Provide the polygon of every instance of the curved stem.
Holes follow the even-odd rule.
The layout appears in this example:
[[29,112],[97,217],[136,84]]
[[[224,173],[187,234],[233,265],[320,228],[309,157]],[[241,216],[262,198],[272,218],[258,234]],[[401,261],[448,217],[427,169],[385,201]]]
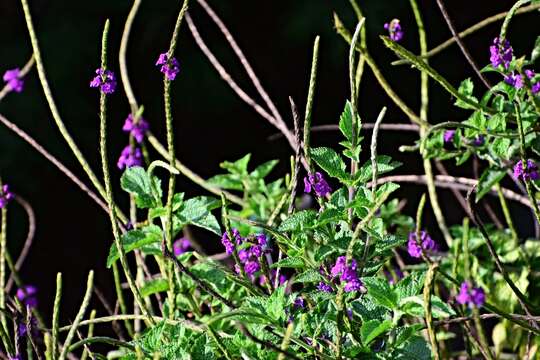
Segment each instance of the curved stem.
[[319,43],[321,37],[317,36],[314,43],[313,54],[310,78],[308,94],[305,113],[303,134],[304,136],[303,140],[304,156],[306,160],[307,164],[308,172],[312,173],[312,167],[310,149],[310,137],[311,129],[312,111],[315,93],[317,78],[318,59],[319,49]]
[[137,101],[132,88],[128,73],[126,60],[127,54],[127,50],[131,29],[136,15],[140,6],[142,0],[134,0],[132,7],[129,13],[125,23],[120,45],[119,56],[119,63],[120,69],[121,79],[125,93],[131,108],[131,112],[134,116],[137,113],[138,107]]

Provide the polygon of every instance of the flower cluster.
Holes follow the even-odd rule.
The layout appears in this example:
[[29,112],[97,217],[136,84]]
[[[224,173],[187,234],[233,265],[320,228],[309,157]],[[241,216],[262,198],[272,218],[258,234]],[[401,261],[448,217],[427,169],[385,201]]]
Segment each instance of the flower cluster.
[[149,125],[147,121],[141,116],[137,119],[131,114],[129,114],[124,123],[122,130],[130,134],[138,143],[142,143],[146,134],[149,129]]
[[161,53],[156,63],[156,67],[157,66],[161,65],[160,71],[165,74],[168,80],[173,81],[176,77],[180,70],[178,61],[175,57],[169,58],[168,53]]
[[314,174],[308,174],[304,179],[304,189],[305,193],[309,193],[313,190],[318,197],[324,197],[330,193],[331,189],[321,173],[316,171]]
[[234,251],[237,245],[240,245],[243,241],[242,237],[240,235],[239,231],[235,228],[234,227],[231,231],[233,236],[235,240],[234,242],[230,240],[227,232],[223,233],[221,240],[222,243],[225,248],[227,254],[232,254]]
[[344,291],[348,292],[359,291],[362,287],[362,283],[358,277],[357,272],[357,264],[356,260],[352,259],[347,267],[346,256],[341,256],[337,258],[335,265],[331,268],[331,275],[334,279],[339,276],[340,281],[345,283]]
[[17,299],[23,304],[27,307],[32,308],[38,307],[37,306],[37,288],[34,286],[30,285],[26,285],[16,291],[16,295]]
[[143,162],[142,152],[140,148],[135,146],[127,145],[122,151],[120,156],[117,162],[117,166],[120,170],[131,167],[136,166],[141,166]]
[[514,167],[513,172],[514,178],[518,180],[538,180],[540,177],[537,166],[532,160],[528,159],[526,163],[526,167],[524,168],[523,160],[519,160]]
[[[261,269],[260,261],[260,257],[263,255],[267,242],[266,236],[264,234],[256,235],[256,243],[249,243],[247,248],[243,248],[238,252],[238,256],[246,275],[251,276],[253,275]],[[237,264],[236,270],[239,274],[240,270]]]
[[90,83],[90,87],[95,88],[99,87],[101,91],[105,94],[111,94],[115,92],[117,83],[115,74],[111,71],[100,68],[95,71],[96,75]]
[[14,195],[13,194],[9,189],[9,185],[7,184],[6,184],[2,186],[2,190],[0,194],[0,208],[2,208],[6,207],[9,201],[13,199]]
[[404,34],[401,27],[400,20],[396,19],[394,19],[389,22],[384,24],[384,29],[388,31],[390,39],[395,42],[398,42],[403,38]]
[[[514,71],[511,73],[505,76],[504,81],[508,84],[512,86],[517,89],[521,89],[524,87],[525,83],[523,75]],[[538,82],[533,83],[531,89],[533,94],[537,94],[540,90],[540,81],[536,81]],[[533,70],[526,69],[524,72],[528,79],[532,80],[536,74]]]
[[485,302],[485,294],[483,289],[478,287],[474,288],[471,284],[467,282],[463,282],[460,287],[460,291],[456,297],[456,301],[460,304],[464,305],[467,304],[471,308],[475,306],[480,308]]
[[490,47],[490,58],[491,64],[494,68],[498,68],[499,66],[503,65],[505,69],[508,69],[512,60],[513,56],[513,50],[508,40],[501,41],[497,36],[493,42],[493,43]]
[[3,74],[3,79],[6,84],[11,90],[16,92],[19,93],[23,91],[24,85],[24,81],[20,76],[20,72],[19,68],[14,68],[16,69],[8,70]]
[[420,231],[420,241],[417,240],[417,236],[416,232],[410,232],[408,238],[408,242],[407,246],[408,252],[411,257],[418,258],[422,256],[422,251],[428,252],[436,250],[437,247],[434,241],[426,231]]
[[184,237],[177,240],[173,243],[173,251],[175,256],[178,256],[188,251],[188,250],[191,246],[190,240]]

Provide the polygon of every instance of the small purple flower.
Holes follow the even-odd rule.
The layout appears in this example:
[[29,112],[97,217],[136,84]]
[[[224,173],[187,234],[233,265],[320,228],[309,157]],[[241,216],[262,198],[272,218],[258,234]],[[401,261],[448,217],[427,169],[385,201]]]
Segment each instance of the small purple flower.
[[257,234],[256,237],[258,244],[263,247],[267,245],[267,238],[265,234]]
[[4,82],[8,85],[11,90],[16,92],[19,93],[23,91],[24,85],[24,81],[20,76],[20,72],[19,68],[14,68],[16,69],[8,70],[4,73],[3,78]]
[[165,74],[168,80],[173,81],[176,77],[180,70],[178,60],[174,57],[169,59],[167,53],[161,53],[155,65],[157,66],[161,65],[160,71]]
[[260,270],[260,266],[258,262],[259,261],[248,260],[244,265],[244,269],[245,273],[249,276],[253,276],[252,275]]
[[484,145],[485,141],[485,137],[482,135],[478,135],[471,141],[472,145],[476,147],[480,147],[480,146]]
[[420,231],[420,240],[421,246],[418,244],[417,239],[416,232],[410,232],[408,239],[408,252],[411,257],[418,258],[422,257],[422,250],[427,252],[432,251],[436,249],[436,245],[433,239],[429,235],[426,231]]
[[223,233],[221,241],[225,248],[227,254],[231,254],[233,253],[236,246],[236,245],[240,245],[243,241],[242,236],[241,238],[239,231],[235,228],[231,229],[232,235],[235,239],[235,243],[234,243],[230,240],[227,232]]
[[473,306],[480,307],[485,303],[485,294],[483,288],[472,288],[471,284],[467,282],[463,282],[460,287],[460,291],[456,297],[456,301],[460,304],[463,305],[467,304],[471,309]]
[[497,68],[501,65],[503,65],[505,69],[508,69],[512,60],[513,54],[513,50],[508,40],[505,39],[501,44],[499,37],[496,37],[493,42],[493,43],[490,47],[490,60],[493,67]]
[[404,33],[400,24],[400,20],[396,19],[394,19],[389,22],[384,24],[384,29],[388,31],[390,39],[395,42],[399,42],[403,37]]
[[537,95],[540,91],[540,81],[539,81],[534,84],[533,84],[531,89],[533,94]]
[[333,291],[331,286],[328,284],[324,282],[319,282],[318,286],[317,287],[318,290],[323,292],[330,293]]
[[455,130],[446,130],[443,135],[444,144],[445,143],[450,143],[452,142],[456,132]]
[[[287,280],[287,278],[284,274],[280,273],[278,282],[279,286],[284,285]],[[264,286],[266,283],[267,279],[265,275],[261,275],[259,278],[259,284],[260,286]],[[273,282],[275,281],[276,274],[276,270],[274,269],[272,269],[270,273],[272,283]]]
[[538,180],[540,177],[537,166],[532,160],[528,159],[526,163],[526,168],[524,168],[522,160],[519,160],[514,167],[513,172],[514,178],[518,180]]
[[117,163],[117,167],[121,170],[125,168],[129,168],[135,166],[141,166],[143,163],[142,152],[140,148],[136,146],[132,147],[128,144],[122,151]]
[[30,325],[23,322],[19,322],[17,325],[17,332],[19,337],[23,337],[27,335],[28,333],[29,328],[30,328],[32,337],[36,337],[39,335],[38,324],[37,319],[36,318],[32,316],[30,321]]
[[101,91],[105,94],[110,94],[114,93],[117,84],[115,75],[112,71],[108,70],[104,70],[100,68],[96,70],[96,75],[90,83],[90,87],[95,88],[99,87]]
[[517,89],[519,89],[523,88],[524,84],[523,78],[521,74],[517,74],[513,72],[513,73],[510,74],[504,77],[504,82],[512,86]]
[[22,302],[25,306],[32,308],[38,307],[37,306],[37,289],[35,286],[31,285],[26,285],[16,291],[16,295],[17,299]]
[[178,256],[186,252],[190,247],[191,245],[190,240],[184,237],[179,239],[174,242],[173,246],[174,256]]
[[13,199],[14,195],[13,194],[9,189],[9,185],[7,184],[6,184],[2,186],[2,191],[0,194],[0,208],[5,208],[9,202],[9,201]]
[[353,313],[352,309],[348,308],[347,310],[346,308],[346,314],[350,321],[351,320],[353,319]]
[[323,176],[319,171],[314,174],[308,174],[308,176],[304,178],[305,193],[310,193],[313,189],[315,193],[318,197],[324,197],[331,192],[331,188],[323,177]]
[[298,297],[294,300],[293,305],[296,308],[305,308],[305,302],[303,298],[302,297]]
[[346,258],[347,257],[343,256],[338,257],[334,266],[332,267],[331,272],[332,277],[336,277],[340,275],[340,281],[345,283],[344,289],[346,292],[357,291],[361,289],[362,283],[359,279],[356,271],[357,267],[357,263],[353,258],[348,266],[346,266]]
[[356,276],[356,278],[349,281],[345,284],[344,289],[345,292],[349,292],[360,291],[362,288],[362,283]]
[[125,121],[124,125],[122,129],[125,132],[129,132],[135,139],[139,143],[143,142],[144,137],[149,129],[149,125],[144,118],[140,117],[136,123],[132,114],[129,114]]

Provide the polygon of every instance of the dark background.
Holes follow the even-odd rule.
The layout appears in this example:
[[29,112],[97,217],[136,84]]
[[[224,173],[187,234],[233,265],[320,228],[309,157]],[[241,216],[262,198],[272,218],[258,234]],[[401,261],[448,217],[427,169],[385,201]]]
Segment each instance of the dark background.
[[[287,122],[291,124],[287,96],[293,96],[301,110],[305,107],[313,43],[316,34],[321,36],[319,79],[314,110],[314,124],[336,124],[348,95],[348,47],[333,29],[332,12],[337,12],[350,30],[354,28],[355,18],[347,0],[214,1],[208,1],[228,26]],[[0,127],[0,171],[3,181],[9,183],[14,191],[31,202],[37,214],[37,231],[34,245],[21,273],[25,282],[39,286],[42,311],[46,313],[51,309],[56,271],[64,274],[64,320],[73,317],[83,295],[87,271],[96,269],[96,284],[109,295],[113,295],[112,274],[104,266],[112,238],[108,217],[83,193],[40,155],[7,129]],[[291,150],[283,139],[271,142],[266,139],[276,130],[237,97],[219,77],[197,46],[184,22],[177,52],[182,71],[173,87],[173,103],[178,157],[189,167],[205,178],[220,172],[219,163],[224,160],[234,160],[249,152],[253,154],[253,165],[278,157],[282,165],[273,173],[274,177],[285,172]],[[98,92],[87,87],[99,62],[101,31],[106,18],[111,20],[109,65],[119,75],[117,53],[124,21],[131,5],[129,0],[96,0],[92,1],[36,0],[30,4],[50,84],[63,120],[97,174],[101,174],[98,149]],[[181,1],[154,1],[144,0],[134,24],[129,49],[129,72],[138,101],[145,106],[145,116],[156,136],[165,142],[161,75],[154,64],[158,55],[166,51]],[[368,42],[370,50],[394,88],[411,108],[418,109],[419,72],[408,67],[392,67],[389,63],[396,58],[382,44],[376,35],[384,33],[383,24],[395,17],[400,19],[405,31],[404,46],[418,53],[417,35],[408,1],[359,1],[367,18]],[[54,124],[38,81],[36,70],[27,77],[24,93],[8,95],[0,105],[0,112],[32,135],[86,182],[91,185]],[[32,53],[20,3],[15,0],[0,0],[0,72],[23,65]],[[254,89],[219,31],[196,3],[192,0],[191,13],[207,43],[241,86],[258,100]],[[384,122],[408,122],[388,99],[367,68],[360,93],[360,113],[364,122],[373,122],[383,105],[390,107]],[[463,29],[486,17],[509,9],[514,1],[476,1],[452,0],[446,5],[458,29]],[[120,175],[114,164],[128,137],[120,130],[130,109],[120,83],[118,91],[110,97],[109,120],[109,151],[115,183]],[[481,86],[456,45],[431,59],[431,64],[457,86],[464,77],[472,77],[479,90]],[[402,144],[412,144],[418,135],[383,132],[380,136],[379,153],[391,155],[405,164],[399,173],[418,174],[422,172],[418,155],[402,155],[396,149]],[[537,14],[520,15],[513,23],[510,36],[516,54],[528,54],[537,35]],[[462,120],[468,113],[453,107],[451,96],[432,83],[430,120],[433,124],[448,119]],[[431,49],[451,35],[434,1],[420,0]],[[489,62],[489,44],[498,32],[499,23],[482,30],[464,41],[481,67]],[[17,254],[26,235],[26,216],[16,204],[10,207],[8,242],[13,254]],[[449,193],[441,191],[443,210],[450,223],[458,222],[464,213]],[[413,214],[423,187],[407,185],[398,195],[409,200],[405,212]],[[311,136],[315,145],[335,145],[339,139],[336,133],[319,132]],[[181,176],[176,187],[191,196],[205,192]],[[529,213],[521,209],[511,209],[529,225]],[[117,188],[116,198],[124,208],[128,200]],[[439,239],[431,214],[427,214],[427,224]],[[217,243],[217,237],[205,233],[202,242]],[[449,165],[455,174],[470,175],[464,167],[456,169]]]

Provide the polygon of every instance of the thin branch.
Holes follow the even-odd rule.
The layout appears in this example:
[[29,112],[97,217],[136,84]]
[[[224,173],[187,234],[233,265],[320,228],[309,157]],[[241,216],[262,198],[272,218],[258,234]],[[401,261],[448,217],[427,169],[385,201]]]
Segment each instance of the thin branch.
[[[22,78],[27,75],[35,63],[35,59],[33,55],[31,57],[24,66],[21,70],[19,74],[19,78]],[[0,101],[8,94],[12,91],[11,87],[7,84],[0,90]]]
[[[27,256],[32,245],[35,234],[36,224],[36,219],[34,211],[32,207],[24,198],[17,194],[15,196],[15,201],[21,205],[27,214],[28,220],[28,230],[26,239],[24,243],[23,248],[15,264],[15,270],[19,271],[23,264]],[[5,290],[8,294],[14,282],[14,274],[12,273],[9,278]]]
[[463,54],[477,75],[488,89],[492,89],[492,85],[488,81],[485,76],[481,73],[479,68],[475,61],[472,57],[468,50],[465,46],[460,36],[457,32],[453,23],[444,5],[443,0],[436,0],[436,1],[447,24],[454,38],[461,50]]

